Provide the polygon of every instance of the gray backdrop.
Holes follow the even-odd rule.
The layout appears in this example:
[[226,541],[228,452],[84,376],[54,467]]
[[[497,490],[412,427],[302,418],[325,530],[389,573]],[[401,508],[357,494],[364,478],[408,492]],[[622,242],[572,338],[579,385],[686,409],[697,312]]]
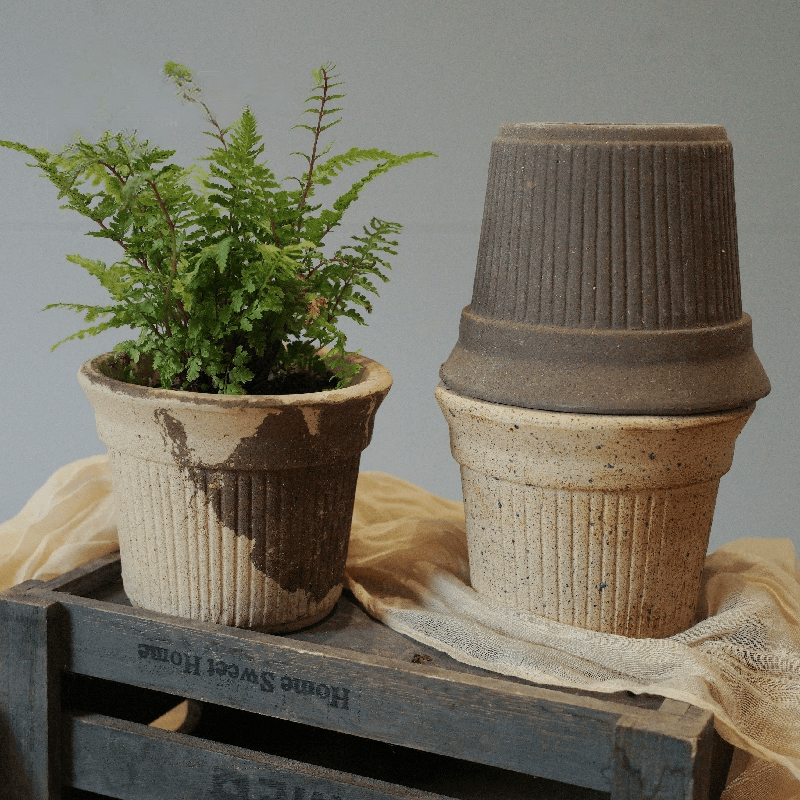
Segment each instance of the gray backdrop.
[[[137,129],[140,135],[177,149],[182,163],[202,153],[206,143],[198,110],[181,105],[159,74],[166,59],[185,63],[197,72],[209,102],[223,121],[233,121],[245,102],[253,107],[279,176],[298,170],[289,153],[305,143],[295,130],[314,66],[333,60],[346,83],[345,121],[335,129],[338,146],[379,146],[398,152],[429,149],[440,156],[400,168],[370,188],[349,223],[352,231],[372,214],[404,224],[399,255],[367,328],[352,330],[351,344],[390,367],[396,383],[377,419],[375,436],[361,466],[394,474],[450,498],[460,498],[459,470],[450,456],[447,429],[433,396],[438,369],[456,341],[460,310],[470,300],[491,141],[503,121],[707,122],[724,124],[733,143],[744,307],[753,317],[756,349],[774,386],[738,440],[733,470],[722,481],[710,547],[744,536],[789,537],[800,546],[797,524],[800,475],[798,416],[798,114],[800,7],[795,0],[760,2],[689,0],[463,0],[330,1],[314,0],[143,0],[127,4],[88,0],[3,0],[0,30],[0,136],[58,150],[77,131],[94,138],[104,130]],[[82,361],[113,346],[119,334],[67,344],[51,355],[49,346],[75,330],[80,318],[68,311],[38,311],[53,301],[100,302],[105,295],[83,271],[63,259],[66,252],[113,260],[118,246],[81,235],[88,229],[77,214],[59,210],[53,187],[26,167],[23,155],[0,150],[0,268],[2,291],[0,521],[12,517],[55,469],[71,460],[102,452],[90,408],[74,378]]]

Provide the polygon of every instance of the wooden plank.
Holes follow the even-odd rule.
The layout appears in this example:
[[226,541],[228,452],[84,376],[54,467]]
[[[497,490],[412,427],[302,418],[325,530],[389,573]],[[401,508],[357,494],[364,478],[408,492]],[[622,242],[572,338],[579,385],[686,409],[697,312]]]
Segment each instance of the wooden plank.
[[[718,800],[725,788],[734,748],[713,729],[710,735],[706,729],[698,741],[698,750],[695,760],[695,767],[696,795],[704,800]],[[666,698],[658,711],[680,716],[685,714],[701,719],[704,712],[688,703]]]
[[254,798],[274,800],[405,800],[441,800],[441,796],[287,759],[97,715],[65,715],[64,726],[65,762],[72,763],[64,777],[65,785],[125,800],[250,800]]
[[664,698],[659,710],[662,713],[669,714],[675,716],[681,716],[687,712],[692,706],[688,703],[670,698]]
[[0,593],[0,597],[5,596],[14,597],[23,594],[30,589],[39,588],[46,586],[41,580],[35,579],[30,579],[14,586],[5,591]]
[[120,555],[118,551],[106,555],[42,584],[42,589],[64,592],[79,595],[86,595],[102,587],[119,578],[121,572]]
[[[382,656],[391,660],[409,663],[421,663],[453,671],[498,678],[509,682],[546,687],[542,684],[494,672],[457,661],[436,648],[421,643],[392,629],[370,617],[350,594],[345,590],[330,616],[311,627],[282,635],[282,639],[321,644],[362,653]],[[657,709],[663,702],[663,698],[650,695],[634,694],[623,691],[611,694],[561,687],[557,690],[562,693],[596,697],[625,705]],[[92,591],[91,598],[108,603],[132,606],[125,593],[120,576],[115,576],[109,583]]]
[[59,604],[51,600],[28,595],[25,590],[39,583],[29,582],[0,595],[0,726],[0,797],[16,800],[56,800],[60,797],[59,688],[59,663],[62,657],[58,633],[59,623],[63,623],[63,614]]
[[716,730],[714,730],[711,743],[711,749],[712,753],[709,774],[708,800],[719,800],[725,788],[734,752],[734,746],[722,738]]
[[[453,671],[501,679],[506,682],[552,688],[535,682],[504,675],[457,661],[440,650],[423,644],[382,624],[369,616],[349,593],[345,592],[340,599],[333,614],[322,622],[310,628],[287,634],[282,638],[327,645],[343,649],[383,656],[392,660],[438,667]],[[561,687],[557,690],[562,694],[573,694],[585,697],[591,696],[623,705],[657,709],[663,702],[663,698],[647,695],[636,695],[624,691],[611,694]]]
[[614,776],[611,794],[612,800],[706,800],[708,796],[712,753],[710,745],[713,737],[713,714],[679,701],[667,701],[667,711],[662,710],[654,715],[633,711],[619,720],[615,735]]
[[390,660],[248,631],[184,620],[121,606],[109,606],[86,598],[65,597],[71,647],[69,670],[210,702],[553,779],[609,792],[613,767],[614,729],[619,718],[631,711],[631,707],[591,697],[564,694],[554,690]]

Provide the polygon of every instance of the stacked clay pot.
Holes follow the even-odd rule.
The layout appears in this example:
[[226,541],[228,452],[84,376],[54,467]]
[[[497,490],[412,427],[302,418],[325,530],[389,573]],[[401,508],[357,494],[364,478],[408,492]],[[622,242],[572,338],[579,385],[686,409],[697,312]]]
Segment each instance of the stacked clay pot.
[[769,393],[769,382],[753,349],[751,318],[741,308],[731,145],[721,125],[504,124],[493,144],[472,303],[463,310],[457,344],[441,370],[437,398],[450,426],[452,453],[461,466],[473,587],[488,598],[572,625],[636,637],[664,637],[685,629],[693,621],[719,482],[731,466],[735,440],[753,410],[755,401]]

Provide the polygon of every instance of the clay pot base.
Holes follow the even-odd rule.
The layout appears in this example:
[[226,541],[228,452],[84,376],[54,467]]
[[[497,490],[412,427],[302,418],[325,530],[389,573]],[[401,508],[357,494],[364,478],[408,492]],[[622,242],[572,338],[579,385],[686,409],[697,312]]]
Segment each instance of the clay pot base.
[[324,620],[334,612],[337,604],[335,602],[332,607],[305,618],[287,623],[276,625],[269,625],[252,628],[256,632],[276,635],[289,633],[310,627]]
[[484,402],[453,393],[440,384],[435,395],[450,426],[452,454],[461,466],[471,578],[474,590],[493,600],[567,624],[639,638],[669,636],[686,629],[693,621],[720,477],[731,468],[735,440],[753,410],[753,405],[727,413],[687,416],[615,416],[538,411]]
[[[332,614],[336,608],[336,602],[329,608],[304,618],[281,624],[273,625],[266,625],[250,628],[255,632],[274,635],[286,634],[310,627],[322,621]],[[132,608],[144,608],[140,605],[131,601]]]

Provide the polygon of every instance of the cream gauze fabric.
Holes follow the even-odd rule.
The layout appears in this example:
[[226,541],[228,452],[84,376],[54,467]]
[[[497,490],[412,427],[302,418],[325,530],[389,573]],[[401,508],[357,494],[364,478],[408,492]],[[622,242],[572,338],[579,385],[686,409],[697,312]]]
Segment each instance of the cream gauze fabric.
[[11,520],[0,525],[0,589],[5,589],[29,579],[49,580],[92,560],[119,549],[108,463],[108,457],[104,455],[80,460],[66,465],[53,474],[30,499],[19,514]]
[[[707,558],[698,623],[686,632],[666,639],[637,640],[579,629],[487,601],[471,590],[462,506],[382,472],[360,474],[347,567],[348,586],[370,615],[409,637],[439,649],[459,661],[545,685],[575,687],[595,691],[649,693],[689,702],[714,712],[718,731],[738,749],[723,800],[800,800],[800,567],[790,540],[747,538],[725,545]],[[112,495],[105,455],[71,463],[55,473],[14,519],[0,525],[0,589],[31,578],[47,579],[117,549]]]

